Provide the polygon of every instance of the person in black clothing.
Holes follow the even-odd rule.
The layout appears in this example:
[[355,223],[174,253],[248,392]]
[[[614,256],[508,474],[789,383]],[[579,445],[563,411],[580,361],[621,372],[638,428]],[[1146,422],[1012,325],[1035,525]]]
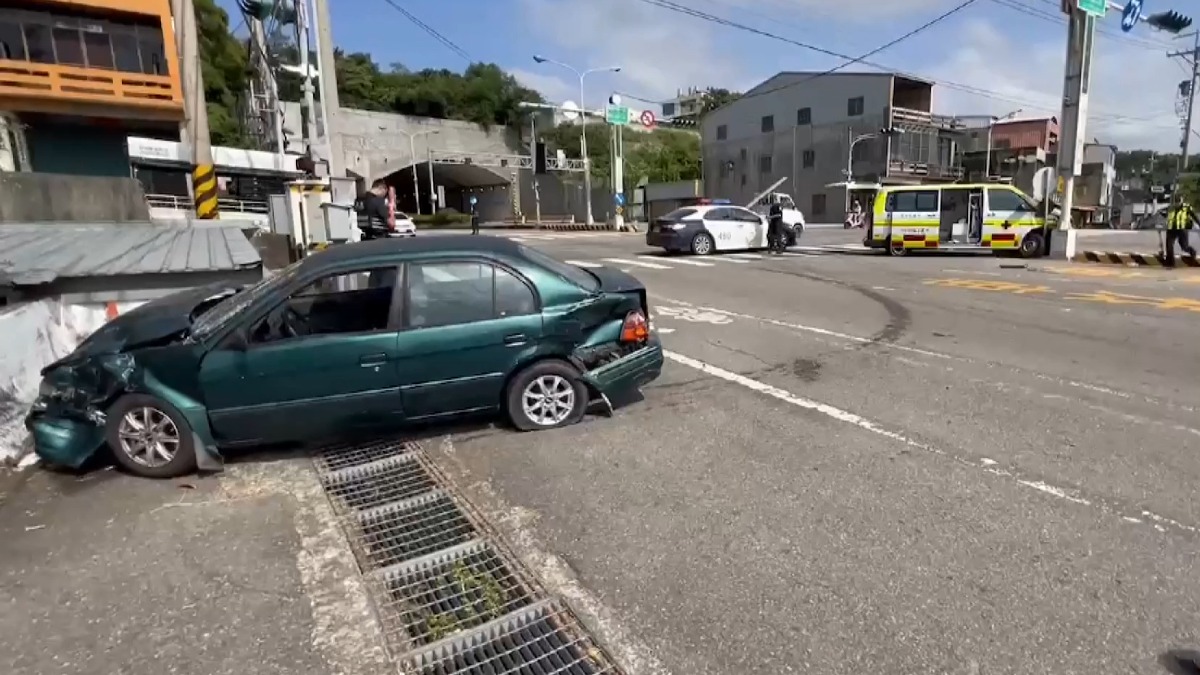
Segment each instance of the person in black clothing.
[[782,254],[786,246],[786,239],[785,228],[783,218],[783,210],[781,204],[775,203],[770,206],[769,214],[768,233],[768,249],[770,253]]
[[471,205],[471,219],[472,235],[478,235],[480,231],[480,220],[478,212],[477,212],[474,204]]
[[387,196],[387,185],[382,181],[376,181],[369,190],[360,196],[356,205],[356,211],[366,217],[366,226],[362,228],[367,239],[379,236],[386,236],[388,229],[389,210]]

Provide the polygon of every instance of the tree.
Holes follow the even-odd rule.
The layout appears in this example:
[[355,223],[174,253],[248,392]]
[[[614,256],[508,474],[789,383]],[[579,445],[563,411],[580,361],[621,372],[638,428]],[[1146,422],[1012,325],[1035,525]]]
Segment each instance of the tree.
[[728,89],[711,87],[706,90],[705,94],[699,115],[702,117],[715,110],[741,98],[742,94],[737,92],[732,92]]
[[[628,187],[644,179],[651,183],[701,179],[700,154],[700,137],[694,133],[676,130],[660,129],[649,132],[628,127],[623,131],[625,159],[624,179]],[[605,124],[589,124],[587,128],[588,153],[593,178],[606,179],[611,176],[610,126]],[[572,124],[564,124],[541,135],[551,148],[560,149],[570,158],[581,159],[580,126]]]
[[231,34],[228,14],[215,4],[215,0],[194,0],[198,34],[198,44],[201,57],[201,68],[211,141],[215,145],[249,147],[249,142],[240,119],[239,109],[248,80],[248,57],[245,45]]

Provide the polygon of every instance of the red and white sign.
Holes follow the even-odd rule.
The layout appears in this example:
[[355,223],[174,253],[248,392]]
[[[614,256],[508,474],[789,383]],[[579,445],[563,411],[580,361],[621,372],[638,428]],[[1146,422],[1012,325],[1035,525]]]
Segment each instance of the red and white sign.
[[644,110],[639,116],[639,120],[642,126],[649,128],[653,128],[656,123],[656,118],[652,111],[648,110]]

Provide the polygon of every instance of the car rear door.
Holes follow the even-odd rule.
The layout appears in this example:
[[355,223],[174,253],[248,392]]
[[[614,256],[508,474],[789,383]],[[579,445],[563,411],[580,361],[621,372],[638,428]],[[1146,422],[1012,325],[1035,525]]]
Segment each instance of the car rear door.
[[[378,267],[330,274],[293,292],[281,303],[252,318],[240,329],[246,340],[241,347],[228,340],[205,355],[199,377],[215,438],[223,445],[244,445],[331,438],[356,430],[390,425],[403,420],[404,412],[397,374],[400,284],[398,267]],[[294,327],[305,326],[301,334],[291,334],[284,328],[290,320]]]
[[507,376],[539,347],[543,334],[540,301],[535,286],[518,271],[495,260],[464,258],[414,262],[406,266],[406,297],[403,327],[399,340],[399,374],[406,413],[412,419],[494,409],[500,405]]

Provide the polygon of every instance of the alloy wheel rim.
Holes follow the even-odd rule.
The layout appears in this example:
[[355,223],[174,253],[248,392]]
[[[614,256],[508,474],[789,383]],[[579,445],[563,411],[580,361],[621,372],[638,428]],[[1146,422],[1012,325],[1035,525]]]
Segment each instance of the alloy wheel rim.
[[524,412],[529,419],[540,426],[552,426],[560,423],[569,417],[575,406],[575,390],[571,383],[559,375],[544,375],[536,378],[527,385],[522,394],[522,403]]
[[169,464],[178,453],[181,443],[181,436],[178,428],[168,415],[154,407],[145,406],[132,409],[124,414],[118,427],[118,435],[121,449],[133,462],[148,468],[157,468]]
[[701,254],[705,254],[709,252],[711,246],[709,238],[706,236],[700,236],[697,241],[697,253]]

